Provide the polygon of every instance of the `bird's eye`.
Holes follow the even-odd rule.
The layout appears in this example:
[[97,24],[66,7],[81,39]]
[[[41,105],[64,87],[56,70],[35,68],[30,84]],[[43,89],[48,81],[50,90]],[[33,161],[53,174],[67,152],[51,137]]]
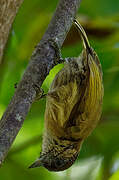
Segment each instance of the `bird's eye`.
[[64,163],[65,162],[61,159],[56,159],[55,162],[56,166],[58,166],[58,167],[63,165]]
[[61,144],[60,147],[65,147],[65,146]]

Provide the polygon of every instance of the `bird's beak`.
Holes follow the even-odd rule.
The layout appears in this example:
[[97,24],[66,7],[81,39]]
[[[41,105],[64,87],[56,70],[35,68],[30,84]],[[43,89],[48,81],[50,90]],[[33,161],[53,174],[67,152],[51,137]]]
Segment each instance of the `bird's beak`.
[[38,160],[37,160],[30,166],[27,168],[33,168],[42,166],[42,164],[39,158]]

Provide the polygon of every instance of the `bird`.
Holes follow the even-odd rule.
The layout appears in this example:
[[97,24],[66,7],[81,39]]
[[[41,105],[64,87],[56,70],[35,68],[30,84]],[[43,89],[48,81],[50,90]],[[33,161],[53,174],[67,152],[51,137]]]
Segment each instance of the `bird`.
[[86,34],[83,28],[79,22],[75,18],[74,24],[82,38],[83,42],[83,49],[79,57],[75,58],[72,58],[65,62],[64,68],[59,71],[56,75],[50,87],[46,97],[45,122],[45,128],[42,145],[42,150],[40,156],[29,168],[33,168],[42,166],[51,171],[62,171],[72,166],[79,154],[83,143],[85,139],[89,136],[96,126],[101,116],[102,111],[103,97],[104,93],[103,80],[103,75],[101,66],[100,61],[96,53],[90,45]]

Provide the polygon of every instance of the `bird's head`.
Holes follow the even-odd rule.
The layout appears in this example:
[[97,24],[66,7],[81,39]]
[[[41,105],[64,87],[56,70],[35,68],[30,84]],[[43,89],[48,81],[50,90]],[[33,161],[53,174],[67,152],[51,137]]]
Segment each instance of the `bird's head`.
[[60,149],[56,149],[58,150],[57,152],[53,149],[50,151],[44,154],[40,154],[42,155],[28,168],[33,168],[42,166],[49,170],[50,171],[62,171],[70,167],[75,161],[78,155],[77,151],[73,149],[72,145],[70,148],[70,146],[68,147],[62,148],[61,152]]

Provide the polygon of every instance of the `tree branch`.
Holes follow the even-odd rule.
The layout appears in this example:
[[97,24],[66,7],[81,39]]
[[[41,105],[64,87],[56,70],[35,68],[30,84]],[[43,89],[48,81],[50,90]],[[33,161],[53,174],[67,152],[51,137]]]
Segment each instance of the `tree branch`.
[[4,50],[7,42],[10,30],[15,17],[16,17],[16,13],[17,13],[19,8],[21,5],[23,1],[24,0],[0,0],[0,65],[2,60]]
[[20,129],[27,114],[37,94],[37,87],[39,87],[39,90],[44,80],[48,74],[52,67],[58,63],[58,53],[57,49],[61,47],[68,32],[72,24],[72,22],[76,13],[81,0],[60,0],[59,4],[53,17],[50,24],[49,25],[47,30],[39,44],[36,47],[32,55],[31,59],[22,79],[19,84],[13,97],[9,105],[0,122],[0,159],[1,165],[5,158],[11,145]]

